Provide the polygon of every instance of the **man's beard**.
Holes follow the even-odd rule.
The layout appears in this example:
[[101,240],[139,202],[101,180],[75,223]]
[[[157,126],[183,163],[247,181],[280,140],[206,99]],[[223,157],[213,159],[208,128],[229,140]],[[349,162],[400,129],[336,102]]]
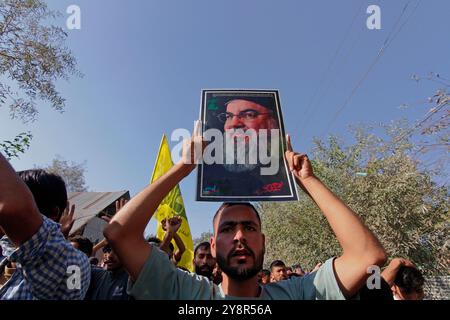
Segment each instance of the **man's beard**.
[[195,265],[195,273],[199,275],[207,277],[210,280],[212,275],[213,269],[206,265],[207,266],[199,266]]
[[[223,166],[226,171],[233,173],[239,173],[248,172],[253,170],[259,167],[258,160],[259,140],[257,136],[249,139],[257,139],[257,147],[251,150],[250,143],[245,142],[240,139],[235,140],[231,147],[227,149],[227,145],[225,142],[223,145],[224,150],[223,151],[224,156],[223,158],[224,162]],[[266,149],[269,153],[271,149],[271,144],[270,133],[267,139],[267,147]],[[255,163],[250,163],[250,159],[254,160]],[[250,157],[250,153],[252,153],[252,157]],[[226,162],[233,162],[229,164]]]
[[257,275],[263,266],[264,250],[262,250],[256,257],[253,251],[246,246],[244,246],[246,250],[250,253],[254,260],[254,265],[249,268],[242,269],[244,268],[240,267],[241,266],[233,267],[230,266],[231,259],[234,251],[231,251],[226,258],[217,251],[217,262],[221,270],[225,274],[230,278],[235,280],[242,281],[250,279]]

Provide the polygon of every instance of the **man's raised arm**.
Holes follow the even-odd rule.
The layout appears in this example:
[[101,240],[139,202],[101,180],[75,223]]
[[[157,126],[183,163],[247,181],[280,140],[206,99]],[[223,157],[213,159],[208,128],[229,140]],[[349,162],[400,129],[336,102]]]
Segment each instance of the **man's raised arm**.
[[195,135],[192,140],[185,141],[183,148],[183,155],[181,161],[170,169],[169,171],[146,188],[128,202],[114,217],[104,231],[104,235],[123,263],[132,280],[136,281],[141,271],[151,252],[151,247],[144,238],[144,231],[146,226],[161,202],[168,193],[184,178],[196,167],[195,162],[193,157],[195,148],[194,146],[202,143],[202,139],[200,135]]
[[342,248],[343,254],[334,261],[334,270],[340,289],[346,297],[350,297],[357,293],[366,280],[368,276],[367,270],[369,266],[374,265],[383,266],[386,261],[386,254],[382,246],[378,240],[368,228],[363,223],[360,218],[321,182],[318,178],[314,176],[311,164],[306,155],[300,154],[293,152],[289,136],[287,137],[288,149],[286,152],[286,156],[290,169],[293,173],[301,187],[305,189],[321,210],[328,221]]
[[12,242],[15,246],[19,246],[33,236],[39,229],[42,224],[43,220],[36,205],[32,194],[26,185],[17,175],[11,166],[0,152],[0,227]]

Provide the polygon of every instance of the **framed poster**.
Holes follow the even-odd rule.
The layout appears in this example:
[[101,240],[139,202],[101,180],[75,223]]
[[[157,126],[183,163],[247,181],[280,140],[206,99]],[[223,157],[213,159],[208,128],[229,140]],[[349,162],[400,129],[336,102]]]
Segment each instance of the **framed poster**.
[[197,201],[226,201],[239,202],[262,201],[288,201],[297,200],[297,190],[295,180],[287,165],[284,155],[286,150],[285,133],[278,90],[233,90],[217,89],[215,90],[202,90],[200,114],[202,123],[202,134],[206,143],[202,164],[198,166],[197,185]]

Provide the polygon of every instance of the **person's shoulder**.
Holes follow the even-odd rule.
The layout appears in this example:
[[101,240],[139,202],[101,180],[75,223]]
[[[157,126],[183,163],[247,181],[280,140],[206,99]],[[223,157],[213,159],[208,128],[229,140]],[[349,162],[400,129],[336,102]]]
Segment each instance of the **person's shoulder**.
[[263,290],[262,297],[263,299],[286,300],[299,299],[298,296],[300,296],[300,292],[302,285],[302,277],[296,277],[281,281],[269,283],[263,286]]

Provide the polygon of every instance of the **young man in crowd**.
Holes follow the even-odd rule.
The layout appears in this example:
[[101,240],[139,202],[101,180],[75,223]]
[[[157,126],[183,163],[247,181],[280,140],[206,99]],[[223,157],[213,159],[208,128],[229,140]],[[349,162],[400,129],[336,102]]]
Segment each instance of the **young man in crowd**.
[[288,136],[288,149],[285,155],[290,169],[299,185],[316,203],[322,211],[341,246],[343,254],[336,258],[331,258],[322,265],[318,271],[307,276],[269,284],[263,287],[258,284],[258,273],[262,268],[265,250],[265,237],[261,230],[261,220],[255,208],[250,203],[225,203],[218,209],[213,220],[214,235],[211,239],[211,250],[223,273],[223,281],[218,287],[203,277],[197,277],[177,269],[157,247],[150,245],[143,237],[145,227],[166,195],[196,167],[195,150],[204,146],[203,138],[197,134],[191,140],[184,143],[182,160],[131,200],[116,215],[105,229],[105,236],[124,264],[131,277],[129,293],[137,299],[223,299],[235,297],[244,298],[277,299],[344,299],[357,293],[368,277],[367,268],[373,265],[383,266],[386,260],[386,254],[378,240],[362,222],[359,217],[323,184],[313,173],[311,164],[307,156],[293,152]]
[[285,263],[280,260],[276,260],[271,263],[270,267],[271,277],[271,282],[277,282],[285,280],[289,279],[288,278],[286,267]]
[[64,182],[60,177],[41,170],[31,170],[21,173],[19,177],[4,157],[0,153],[0,229],[5,234],[0,241],[3,253],[9,264],[15,266],[14,272],[0,290],[0,299],[27,300],[45,299],[50,300],[66,300],[83,299],[88,288],[90,279],[90,268],[87,256],[73,247],[65,238],[61,231],[61,226],[56,223],[67,206],[67,194]]
[[91,282],[85,300],[130,300],[131,298],[126,291],[129,276],[123,267],[123,265],[120,260],[108,244],[102,248],[103,254],[104,269],[96,267],[92,267],[92,273]]
[[194,262],[195,273],[199,275],[204,276],[210,280],[212,280],[213,271],[216,265],[216,259],[212,256],[211,251],[210,242],[203,242],[198,244],[194,250],[194,259],[193,264]]
[[78,235],[76,236],[70,237],[68,240],[71,244],[73,247],[82,252],[85,253],[88,258],[92,256],[93,250],[93,244],[88,238]]

